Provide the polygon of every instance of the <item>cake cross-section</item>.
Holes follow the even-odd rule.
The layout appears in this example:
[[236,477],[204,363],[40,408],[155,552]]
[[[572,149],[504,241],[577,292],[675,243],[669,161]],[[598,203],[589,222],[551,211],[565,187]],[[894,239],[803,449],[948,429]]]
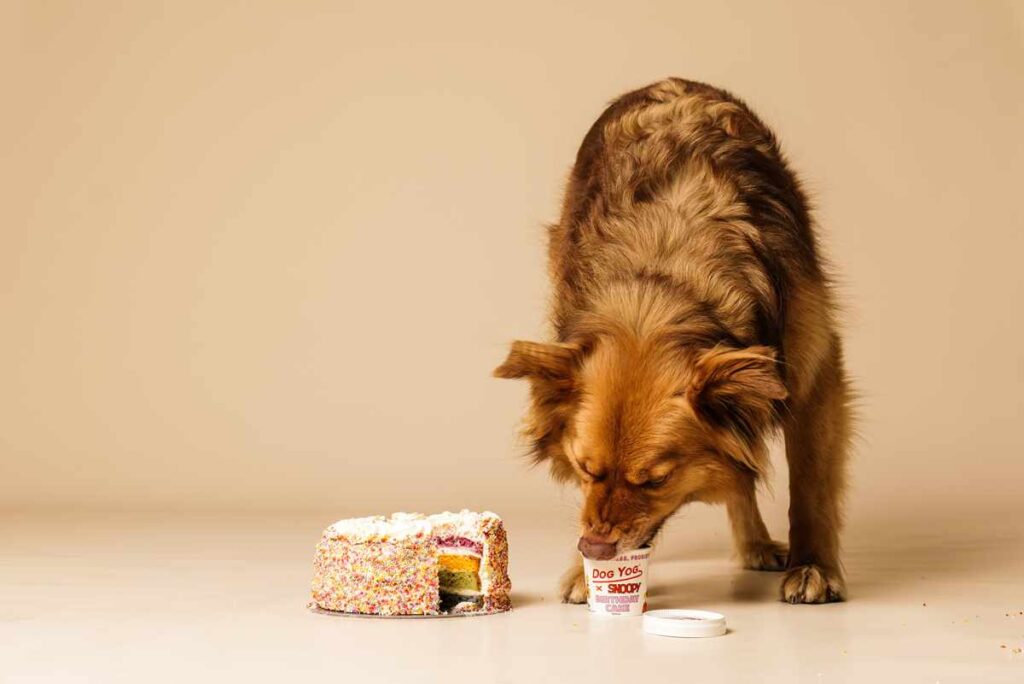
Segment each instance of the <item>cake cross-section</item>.
[[322,609],[348,613],[387,615],[431,615],[502,612],[511,609],[507,538],[502,520],[495,513],[463,511],[427,515],[407,513],[341,520],[326,529],[315,551],[312,586],[313,602]]

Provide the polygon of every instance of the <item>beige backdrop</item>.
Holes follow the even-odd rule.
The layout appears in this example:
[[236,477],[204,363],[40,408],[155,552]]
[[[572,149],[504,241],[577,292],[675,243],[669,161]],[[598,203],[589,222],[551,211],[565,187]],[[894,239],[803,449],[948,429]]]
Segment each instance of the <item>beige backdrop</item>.
[[[1010,3],[769,3],[751,2],[402,3],[5,3],[0,20],[4,100],[0,113],[0,384],[0,507],[29,508],[319,511],[340,514],[472,506],[504,512],[566,510],[573,499],[521,464],[513,438],[527,387],[489,378],[510,339],[543,335],[543,224],[556,214],[562,183],[583,133],[613,95],[671,74],[724,86],[749,101],[777,131],[816,199],[824,240],[842,276],[851,369],[862,393],[862,434],[854,469],[851,518],[982,508],[1018,511],[1024,461],[1022,430],[1022,126],[1024,111],[1021,5]],[[780,464],[770,516],[777,525],[787,498]]]

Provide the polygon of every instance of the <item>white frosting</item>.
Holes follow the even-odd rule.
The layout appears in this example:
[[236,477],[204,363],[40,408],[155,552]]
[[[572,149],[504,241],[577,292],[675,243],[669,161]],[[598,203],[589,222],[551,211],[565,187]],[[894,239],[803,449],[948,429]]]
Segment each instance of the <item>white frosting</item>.
[[463,509],[460,513],[445,512],[427,516],[434,529],[434,534],[438,536],[450,536],[463,537],[482,542],[480,531],[484,520],[497,518],[497,514],[487,511],[479,513]]
[[450,556],[470,556],[479,558],[481,554],[478,554],[473,548],[455,547],[439,547],[439,549],[443,555]]
[[396,512],[389,517],[375,516],[339,520],[325,530],[324,536],[331,539],[343,537],[355,542],[387,537],[397,539],[412,537],[419,535],[460,536],[482,542],[479,534],[481,523],[485,520],[498,518],[497,514],[487,511],[480,513],[464,510],[458,513],[445,512],[427,516],[417,513]]
[[376,516],[339,520],[328,528],[325,532],[325,536],[329,538],[338,538],[343,537],[353,542],[369,540],[384,537],[399,539],[423,535],[431,535],[432,526],[421,516],[405,514],[397,514],[403,517],[387,519],[382,516]]

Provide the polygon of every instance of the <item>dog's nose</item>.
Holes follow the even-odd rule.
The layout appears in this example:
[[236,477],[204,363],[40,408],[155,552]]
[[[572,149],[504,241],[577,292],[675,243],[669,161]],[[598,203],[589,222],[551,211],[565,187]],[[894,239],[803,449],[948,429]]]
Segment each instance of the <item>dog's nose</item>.
[[592,560],[607,560],[616,557],[616,544],[599,537],[585,535],[580,537],[578,544],[578,550],[586,557]]

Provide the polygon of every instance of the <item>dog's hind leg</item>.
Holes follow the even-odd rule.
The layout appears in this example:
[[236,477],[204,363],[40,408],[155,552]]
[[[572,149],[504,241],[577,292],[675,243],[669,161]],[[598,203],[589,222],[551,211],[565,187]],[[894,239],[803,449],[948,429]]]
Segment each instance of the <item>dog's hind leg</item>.
[[790,482],[790,552],[787,571],[781,586],[781,599],[790,603],[820,603],[845,600],[845,588],[839,556],[839,534],[842,523],[841,503],[851,428],[849,401],[850,390],[843,366],[842,352],[838,336],[832,336],[828,350],[804,392],[790,398],[788,414],[785,418],[784,427]]
[[753,570],[780,571],[786,567],[788,550],[784,544],[771,539],[760,513],[756,497],[754,478],[751,476],[726,503],[736,551],[744,568]]

